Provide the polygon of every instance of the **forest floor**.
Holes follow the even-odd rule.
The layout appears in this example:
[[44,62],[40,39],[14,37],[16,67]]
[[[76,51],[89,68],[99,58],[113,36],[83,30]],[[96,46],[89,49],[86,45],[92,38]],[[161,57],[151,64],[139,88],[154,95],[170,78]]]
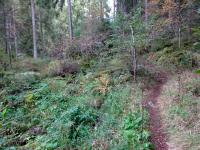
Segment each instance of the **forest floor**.
[[[119,42],[112,39],[107,41],[107,46],[100,48],[97,54],[89,56],[76,57],[71,60],[56,60],[49,62],[42,60],[36,62],[30,58],[22,59],[17,61],[11,70],[0,73],[0,149],[36,149],[40,150],[47,149],[78,149],[106,150],[110,149],[119,150],[125,149],[130,150],[165,150],[169,149],[192,150],[196,150],[200,149],[200,82],[200,77],[194,77],[194,73],[190,70],[184,71],[180,74],[166,71],[162,66],[145,56],[141,56],[137,73],[137,82],[133,81],[133,77],[130,68],[130,56],[129,51],[124,51],[124,47],[119,47],[122,45],[113,44],[114,47],[109,48],[110,42],[115,43]],[[57,74],[58,68],[69,65],[75,62],[79,65],[80,69],[76,74],[65,74],[63,77]]]
[[147,95],[142,102],[143,107],[147,109],[149,114],[149,122],[151,135],[150,139],[154,146],[156,150],[166,150],[168,149],[167,140],[167,135],[163,126],[161,117],[160,113],[159,102],[159,97],[161,93],[163,85],[167,82],[168,77],[167,73],[164,72],[159,70],[154,66],[149,64],[145,64],[147,65],[145,66],[151,70],[153,69],[156,73],[154,78],[155,82],[153,86],[147,90]]
[[[2,111],[0,115],[0,149],[36,149],[40,150],[47,149],[53,150],[54,149],[103,149],[101,150],[114,149],[120,150],[125,149],[139,149],[150,150],[152,146],[149,140],[150,135],[148,128],[148,115],[146,111],[141,113],[140,107],[142,98],[142,92],[140,88],[140,79],[134,86],[135,93],[131,91],[133,83],[132,76],[128,67],[129,55],[127,51],[119,50],[119,48],[113,48],[111,49],[102,49],[98,57],[83,57],[78,60],[81,71],[73,75],[68,74],[64,77],[56,76],[50,76],[47,70],[47,75],[43,75],[46,71],[42,67],[44,62],[38,63],[32,62],[30,58],[18,62],[20,67],[16,66],[17,69],[10,73],[6,72],[2,75],[0,82],[2,87],[0,97],[2,100],[0,107]],[[57,70],[56,62],[50,62],[46,68],[52,68],[52,70]],[[39,69],[38,73],[29,72]]]
[[163,71],[163,67],[159,67],[148,63],[143,63],[146,69],[153,73],[153,84],[149,83],[144,85],[146,91],[145,98],[143,98],[142,103],[143,107],[147,109],[149,116],[149,122],[150,140],[156,150],[189,150],[196,150],[200,148],[199,137],[200,116],[198,115],[200,111],[199,102],[199,84],[200,78],[192,72],[190,70],[184,71],[180,74],[174,74],[168,71]]

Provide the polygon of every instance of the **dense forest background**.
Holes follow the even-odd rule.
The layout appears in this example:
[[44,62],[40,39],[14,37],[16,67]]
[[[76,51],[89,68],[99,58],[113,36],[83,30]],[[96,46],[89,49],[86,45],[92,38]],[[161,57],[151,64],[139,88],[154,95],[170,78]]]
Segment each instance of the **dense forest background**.
[[[187,49],[187,44],[195,43],[195,46],[191,47],[191,50],[195,51],[195,48],[198,47],[198,38],[199,30],[198,28],[199,10],[197,1],[161,1],[133,1],[129,0],[125,1],[113,2],[113,8],[110,8],[106,0],[98,1],[77,1],[69,2],[62,0],[57,0],[25,1],[21,0],[11,1],[5,1],[1,0],[1,47],[7,54],[10,53],[9,59],[17,58],[17,56],[23,53],[29,56],[34,55],[35,58],[38,52],[39,57],[58,57],[54,55],[64,55],[64,51],[70,50],[73,47],[77,46],[81,47],[79,43],[89,43],[85,45],[91,46],[91,39],[94,40],[101,38],[101,35],[111,28],[113,33],[115,30],[127,37],[133,27],[136,45],[140,51],[146,50],[146,52],[156,51],[160,48],[158,42],[163,45],[163,47],[167,45],[169,47],[173,45],[176,48]],[[73,46],[69,44],[73,37]],[[109,13],[112,9],[112,14]],[[32,24],[34,29],[31,28]]]
[[200,58],[200,0],[195,0],[0,0],[0,149],[122,149],[147,149],[163,149],[198,150],[200,146],[200,101],[200,80],[199,76]]

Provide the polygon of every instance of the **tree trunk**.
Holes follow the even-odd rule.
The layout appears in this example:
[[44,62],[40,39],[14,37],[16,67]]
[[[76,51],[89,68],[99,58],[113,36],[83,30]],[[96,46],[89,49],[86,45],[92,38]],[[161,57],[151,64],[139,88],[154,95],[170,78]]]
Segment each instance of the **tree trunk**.
[[15,13],[16,9],[15,11],[15,6],[13,6],[13,12],[12,16],[13,20],[13,30],[14,34],[13,32],[14,40],[14,44],[15,48],[16,58],[17,58],[19,52],[18,49],[17,37],[16,28],[16,20]]
[[126,4],[125,0],[122,0],[121,6],[122,12],[125,17],[126,13],[127,15]]
[[148,16],[148,0],[145,0],[145,23],[147,26]]
[[10,39],[11,41],[11,18],[10,11],[7,12],[6,21],[6,35],[8,47],[7,46],[8,49],[7,54],[8,52],[9,60],[10,67],[12,67],[12,56],[11,51],[12,47],[11,43]]
[[45,51],[46,51],[45,46],[46,48],[45,39],[45,34],[43,28],[43,23],[42,18],[43,14],[41,9],[40,7],[39,13],[39,17],[40,29],[42,40],[42,56],[44,59]]
[[5,47],[5,53],[8,53],[8,44],[7,31],[7,14],[4,2],[3,4],[3,9],[4,23],[4,33]]
[[100,0],[100,17],[102,21],[104,17],[104,9],[103,4],[103,0]]
[[115,20],[116,14],[116,0],[113,0],[113,6],[114,4],[113,8],[114,12],[113,10],[113,17]]
[[117,0],[117,12],[122,15],[125,15],[125,0]]
[[187,22],[188,26],[187,31],[188,37],[187,35],[188,38],[189,43],[191,41],[192,29],[191,25],[192,21],[190,16],[192,16],[192,1],[190,0],[187,1],[188,5],[187,16]]
[[72,18],[72,9],[71,0],[66,1],[68,2],[68,20],[69,30],[70,42],[72,45],[73,37],[73,31]]
[[36,33],[36,29],[35,14],[35,0],[31,0],[31,4],[32,16],[32,23],[33,37],[33,55],[34,59],[37,59],[37,42]]
[[130,26],[131,30],[132,42],[131,48],[132,47],[131,53],[132,59],[132,63],[133,71],[134,81],[136,81],[136,77],[137,67],[137,60],[136,55],[135,40],[133,30],[132,26],[131,28]]
[[137,0],[116,0],[117,6],[117,12],[123,14],[121,15],[126,15],[130,13],[132,10],[137,4]]
[[181,28],[179,26],[178,33],[178,46],[180,50],[181,47]]

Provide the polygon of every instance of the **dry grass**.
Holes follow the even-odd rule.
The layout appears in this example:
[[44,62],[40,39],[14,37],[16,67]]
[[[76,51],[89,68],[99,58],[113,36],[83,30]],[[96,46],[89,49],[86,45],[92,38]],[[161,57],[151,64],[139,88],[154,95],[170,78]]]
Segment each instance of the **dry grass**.
[[193,89],[193,86],[196,85],[194,88],[199,88],[200,86],[200,78],[189,72],[184,72],[181,76],[181,82],[178,82],[178,76],[173,77],[167,82],[163,88],[162,93],[160,97],[160,108],[164,126],[167,130],[169,137],[169,142],[168,142],[170,150],[199,150],[200,148],[200,97],[192,92],[191,88],[188,88],[190,85]]

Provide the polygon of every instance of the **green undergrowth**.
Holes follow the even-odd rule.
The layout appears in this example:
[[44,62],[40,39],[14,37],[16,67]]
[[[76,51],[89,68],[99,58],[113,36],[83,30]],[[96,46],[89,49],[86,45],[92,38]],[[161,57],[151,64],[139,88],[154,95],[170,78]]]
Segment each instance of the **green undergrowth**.
[[151,41],[148,50],[151,53],[147,54],[144,54],[149,56],[149,61],[153,62],[158,65],[162,66],[162,68],[171,70],[176,69],[183,70],[187,69],[198,68],[199,67],[200,57],[199,34],[199,27],[195,27],[193,28],[192,29],[192,33],[189,37],[184,31],[180,40],[176,37],[171,38],[173,37],[169,33],[167,34],[162,34],[157,38]]
[[142,96],[139,84],[135,84],[135,93],[132,92],[132,77],[129,72],[127,64],[127,53],[116,53],[116,47],[102,51],[103,57],[93,58],[81,58],[80,62],[85,62],[80,64],[81,70],[78,74],[71,75],[41,78],[39,74],[34,73],[30,75],[14,74],[7,76],[2,76],[0,83],[0,96],[1,100],[0,105],[0,145],[1,149],[34,149],[38,150],[69,149],[114,149],[118,150],[133,149],[150,149],[151,145],[149,142],[149,133],[147,129],[148,116],[146,112],[140,109],[139,105],[135,105],[135,100],[140,101]]

